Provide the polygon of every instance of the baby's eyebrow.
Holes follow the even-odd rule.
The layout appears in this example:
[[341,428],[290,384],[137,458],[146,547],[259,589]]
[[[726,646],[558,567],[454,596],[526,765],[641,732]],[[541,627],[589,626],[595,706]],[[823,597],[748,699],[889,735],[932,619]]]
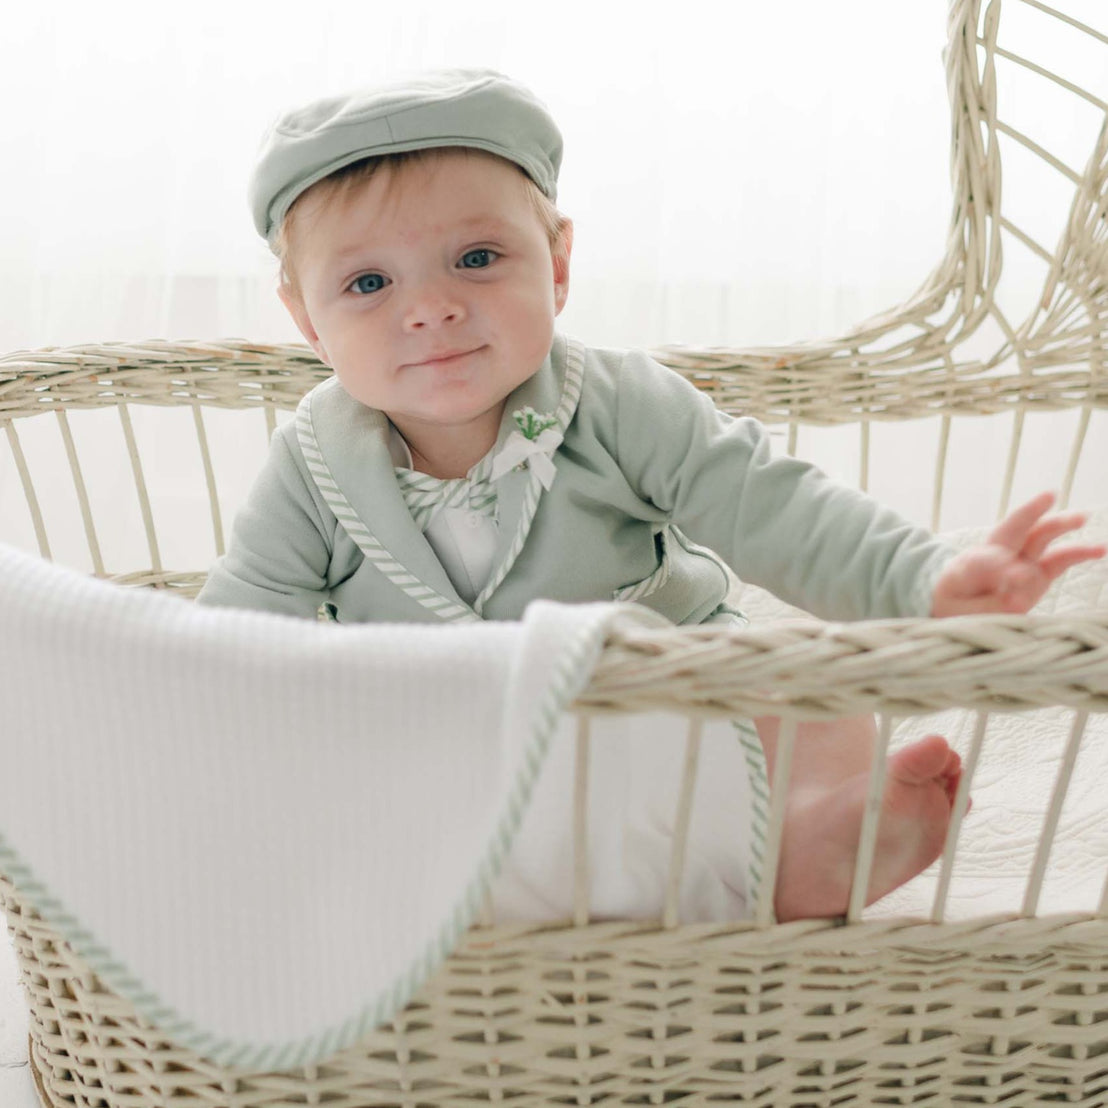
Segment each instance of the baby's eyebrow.
[[457,226],[463,228],[476,228],[500,232],[514,228],[515,224],[510,220],[506,220],[499,217],[485,215],[471,217],[460,221]]
[[[482,231],[496,235],[514,230],[518,227],[512,220],[490,215],[478,215],[463,219],[452,225],[452,229],[460,229],[468,231]],[[337,267],[341,267],[362,257],[374,245],[362,242],[351,246],[338,252],[332,259],[332,264]]]

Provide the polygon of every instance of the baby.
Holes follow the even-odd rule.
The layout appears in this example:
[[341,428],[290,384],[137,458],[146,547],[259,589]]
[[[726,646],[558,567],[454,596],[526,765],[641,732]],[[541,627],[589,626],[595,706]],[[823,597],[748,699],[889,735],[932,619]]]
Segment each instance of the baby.
[[[573,226],[554,206],[562,137],[546,109],[527,89],[491,70],[454,70],[310,105],[283,117],[266,136],[251,184],[254,224],[282,262],[280,297],[308,343],[335,375],[306,396],[294,420],[277,430],[264,468],[236,521],[228,553],[214,566],[199,601],[316,617],[321,605],[338,621],[518,620],[530,601],[635,601],[679,623],[744,622],[728,603],[728,565],[741,577],[825,618],[846,619],[1027,611],[1065,568],[1106,553],[1102,547],[1049,548],[1057,537],[1083,524],[1080,514],[1045,515],[1053,500],[1047,493],[1011,513],[984,544],[957,556],[926,531],[799,460],[772,457],[765,429],[753,419],[726,417],[688,381],[640,352],[588,348],[553,329],[568,296]],[[847,903],[874,739],[872,717],[800,725],[774,904],[778,919],[841,914]],[[892,755],[868,903],[927,867],[942,848],[961,761],[942,737],[930,736]],[[771,769],[779,720],[753,721]]]

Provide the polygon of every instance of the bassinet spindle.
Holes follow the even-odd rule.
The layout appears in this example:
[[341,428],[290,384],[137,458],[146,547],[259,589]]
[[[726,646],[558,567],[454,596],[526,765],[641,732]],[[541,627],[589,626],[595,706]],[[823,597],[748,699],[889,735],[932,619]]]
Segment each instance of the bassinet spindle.
[[[1108,736],[1108,606],[1065,615],[876,622],[830,627],[813,622],[761,623],[743,632],[702,627],[615,634],[581,699],[574,829],[583,838],[592,714],[665,708],[688,717],[684,784],[662,918],[650,921],[591,921],[583,850],[579,849],[574,918],[535,924],[477,926],[395,1022],[319,1064],[263,1073],[234,1071],[176,1047],[106,987],[36,912],[29,898],[0,876],[0,892],[30,1008],[30,1059],[43,1104],[52,1108],[275,1108],[288,1105],[371,1106],[712,1102],[777,1105],[1108,1103],[1108,856],[1091,858],[1103,890],[1090,909],[1058,911],[1045,895],[1065,800],[1081,753]],[[929,512],[934,526],[942,520],[952,436],[976,417],[1010,420],[996,509],[1007,509],[1036,414],[1067,411],[1074,417],[1058,483],[1065,503],[1084,479],[1103,502],[1104,444],[1095,433],[1108,399],[1108,36],[1037,0],[952,0],[946,66],[952,113],[953,216],[942,262],[908,301],[836,340],[757,350],[664,348],[655,355],[710,394],[722,409],[787,426],[790,450],[811,427],[857,426],[862,486],[874,471],[870,436],[878,426],[938,422]],[[0,467],[4,522],[4,538],[117,582],[196,594],[209,559],[222,551],[226,521],[250,461],[220,452],[220,435],[258,443],[327,372],[304,347],[232,342],[105,344],[21,353],[0,359],[0,415],[11,458]],[[774,924],[764,901],[748,923],[687,924],[677,914],[688,810],[694,801],[700,719],[773,710],[789,720],[880,712],[884,750],[896,721],[954,707],[971,714],[965,779],[929,910],[906,917],[863,914],[860,902],[872,856],[873,826],[864,829],[848,919]],[[1054,707],[1070,711],[1069,733],[1019,908],[957,917],[947,911],[968,792],[997,715]],[[184,564],[171,551],[178,492],[150,479],[153,456],[142,422],[161,409],[184,416],[193,433],[194,500],[211,516],[210,547]],[[1075,98],[1099,120],[1084,165],[1071,165],[1009,121],[998,86],[1019,73]],[[1054,249],[1039,242],[1002,207],[1001,155],[1019,149],[1071,182],[1072,200]],[[1100,57],[1101,86],[1089,88],[1016,49],[1004,29],[1023,16],[1042,21]],[[82,437],[87,421],[118,423],[120,449],[110,499],[137,503],[128,553],[104,518]],[[1022,251],[1044,269],[1040,296],[1021,318],[1003,308],[998,292],[1006,251]],[[771,872],[794,730],[786,723],[774,784],[767,872]],[[1000,336],[986,356],[979,352],[985,334]]]

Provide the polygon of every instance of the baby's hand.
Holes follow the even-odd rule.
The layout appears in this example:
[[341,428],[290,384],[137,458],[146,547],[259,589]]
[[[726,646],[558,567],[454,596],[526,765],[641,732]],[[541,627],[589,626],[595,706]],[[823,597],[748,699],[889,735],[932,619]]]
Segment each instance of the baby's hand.
[[1072,512],[1041,518],[1054,502],[1054,494],[1046,491],[1011,513],[996,527],[986,542],[955,556],[946,566],[935,587],[931,615],[941,617],[968,614],[1025,613],[1039,601],[1051,583],[1069,568],[1082,562],[1103,557],[1108,551],[1104,545],[1073,545],[1047,552],[1048,546],[1060,536],[1082,526],[1087,518],[1082,513]]

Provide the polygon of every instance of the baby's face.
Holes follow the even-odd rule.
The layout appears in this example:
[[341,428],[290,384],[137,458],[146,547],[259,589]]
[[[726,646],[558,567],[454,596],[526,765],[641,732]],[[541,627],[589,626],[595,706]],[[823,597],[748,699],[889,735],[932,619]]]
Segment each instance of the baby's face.
[[526,181],[515,167],[495,157],[469,151],[451,151],[440,160],[405,165],[389,191],[388,171],[380,172],[344,198],[321,200],[309,194],[298,208],[295,260],[303,302],[282,291],[282,297],[305,337],[354,399],[387,413],[405,437],[447,427],[482,438],[495,437],[507,395],[541,367],[552,342],[554,321],[568,293],[568,260],[553,256],[545,231],[526,194]]

